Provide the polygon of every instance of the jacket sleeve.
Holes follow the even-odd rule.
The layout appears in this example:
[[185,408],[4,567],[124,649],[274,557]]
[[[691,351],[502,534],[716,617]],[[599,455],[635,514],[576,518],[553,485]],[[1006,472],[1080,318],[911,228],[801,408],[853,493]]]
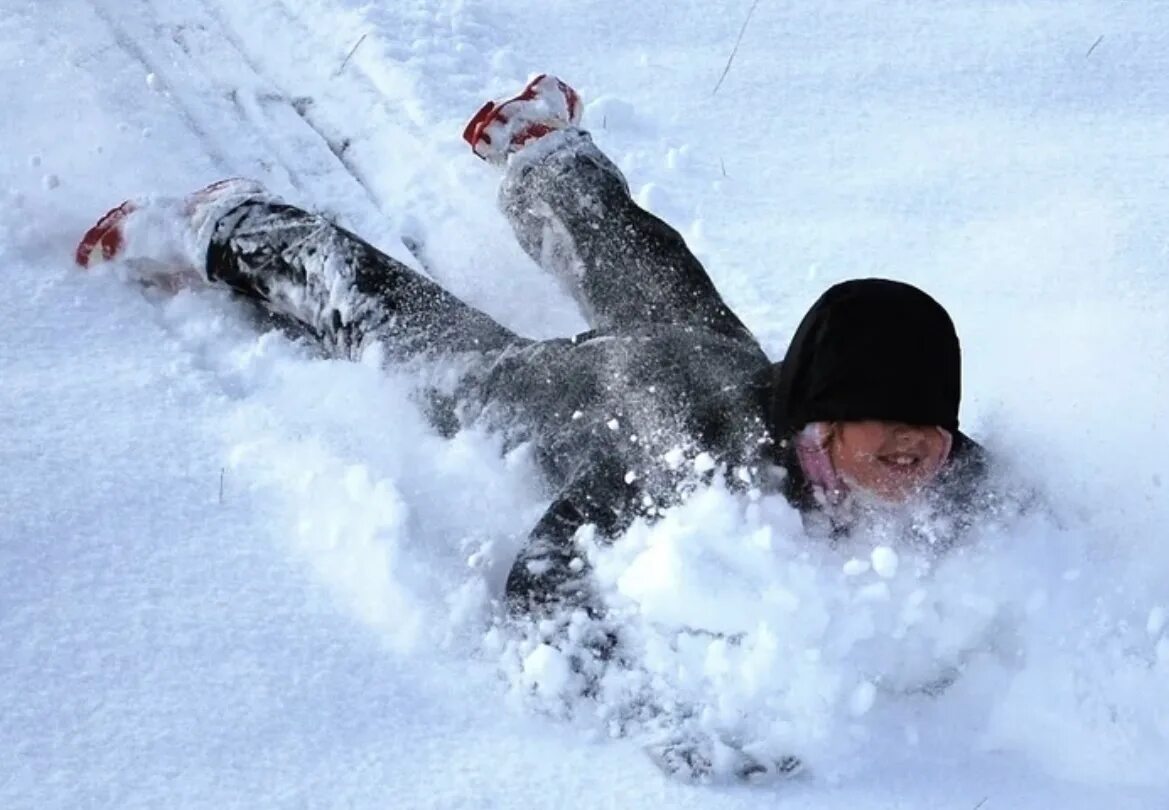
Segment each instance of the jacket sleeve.
[[608,459],[600,459],[577,474],[560,492],[530,533],[527,542],[510,570],[506,586],[506,599],[509,611],[515,615],[540,615],[566,608],[583,608],[596,618],[603,613],[591,581],[590,570],[582,548],[577,544],[577,533],[583,526],[594,526],[598,540],[609,543],[623,532],[640,512],[641,492],[637,484],[625,481],[625,469]]

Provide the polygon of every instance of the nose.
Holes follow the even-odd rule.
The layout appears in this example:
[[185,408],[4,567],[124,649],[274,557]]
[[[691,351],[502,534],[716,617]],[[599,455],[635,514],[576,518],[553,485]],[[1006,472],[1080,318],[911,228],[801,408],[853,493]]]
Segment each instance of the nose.
[[910,425],[900,424],[894,427],[894,441],[898,450],[907,450],[914,449],[920,442],[920,437],[916,428]]

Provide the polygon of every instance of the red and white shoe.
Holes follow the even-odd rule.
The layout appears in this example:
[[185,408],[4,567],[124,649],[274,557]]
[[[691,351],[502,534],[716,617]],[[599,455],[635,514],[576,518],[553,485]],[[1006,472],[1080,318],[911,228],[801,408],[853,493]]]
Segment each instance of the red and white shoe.
[[504,164],[510,155],[520,150],[528,143],[552,132],[578,125],[582,114],[582,105],[578,93],[563,80],[548,74],[540,74],[530,81],[520,94],[497,104],[489,100],[466,125],[463,136],[477,156],[493,164]]
[[141,280],[156,281],[169,276],[189,276],[191,272],[202,279],[207,250],[213,230],[220,216],[250,199],[275,199],[258,183],[238,177],[213,183],[183,198],[150,196],[126,201],[106,213],[83,236],[75,251],[75,261],[81,268],[90,268],[102,262],[125,261]]

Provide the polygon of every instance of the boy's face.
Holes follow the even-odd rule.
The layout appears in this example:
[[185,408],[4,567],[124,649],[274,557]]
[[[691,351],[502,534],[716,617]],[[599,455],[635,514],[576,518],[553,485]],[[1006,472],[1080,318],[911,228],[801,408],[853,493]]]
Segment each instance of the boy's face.
[[887,501],[903,502],[925,487],[937,476],[948,456],[952,443],[951,435],[942,428],[881,421],[838,422],[832,430],[828,448],[834,468],[849,484]]

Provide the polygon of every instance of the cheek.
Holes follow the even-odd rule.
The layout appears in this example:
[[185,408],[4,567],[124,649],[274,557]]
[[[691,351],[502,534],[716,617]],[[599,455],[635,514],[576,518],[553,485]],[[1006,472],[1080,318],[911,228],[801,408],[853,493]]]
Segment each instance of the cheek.
[[856,448],[848,448],[854,452],[843,452],[841,447],[832,455],[838,473],[854,485],[878,496],[891,500],[901,500],[926,486],[934,479],[944,463],[944,443],[930,444],[927,456],[921,465],[911,469],[893,469],[876,459],[877,451],[856,452]]
[[929,451],[928,462],[927,466],[930,472],[931,477],[939,472],[945,463],[949,454],[951,446],[951,442],[948,438],[944,438],[939,436],[928,444]]
[[854,447],[846,451],[833,454],[833,459],[836,469],[845,479],[865,489],[876,489],[881,487],[887,477],[888,472],[882,464],[876,460],[875,452],[857,452]]

